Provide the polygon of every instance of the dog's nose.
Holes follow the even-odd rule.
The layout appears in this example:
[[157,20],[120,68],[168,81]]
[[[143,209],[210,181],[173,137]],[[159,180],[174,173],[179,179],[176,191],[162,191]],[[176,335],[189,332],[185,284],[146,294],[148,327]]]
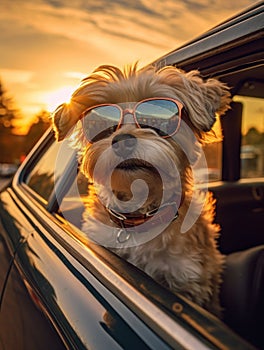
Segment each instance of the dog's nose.
[[137,144],[137,140],[135,136],[131,134],[125,133],[121,134],[119,134],[115,136],[114,137],[112,140],[112,147],[116,155],[120,156],[124,158],[126,157],[132,152],[136,145]]

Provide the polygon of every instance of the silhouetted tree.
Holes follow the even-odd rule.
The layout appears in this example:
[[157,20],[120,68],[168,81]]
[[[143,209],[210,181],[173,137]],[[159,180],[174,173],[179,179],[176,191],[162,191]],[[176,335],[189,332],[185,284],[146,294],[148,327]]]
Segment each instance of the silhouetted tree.
[[35,118],[32,123],[25,138],[25,142],[24,147],[25,153],[27,154],[48,128],[51,125],[50,120],[50,113],[44,110],[43,109],[40,113],[35,116]]
[[6,91],[3,87],[1,80],[0,81],[0,136],[4,135],[5,134],[11,134],[14,128],[14,120],[20,118],[19,113],[19,111],[15,108],[14,107],[14,103],[12,98],[8,96]]
[[14,107],[13,99],[9,97],[0,79],[0,163],[19,163],[23,158],[30,150],[49,126],[51,125],[49,119],[50,115],[48,111],[43,110],[38,114],[35,117],[28,131],[27,135],[15,135],[15,125],[17,120],[21,118],[19,110]]
[[0,151],[0,163],[15,163],[19,162],[20,155],[22,151],[23,142],[21,136],[14,135],[15,121],[20,118],[18,109],[14,108],[14,104],[13,99],[8,96],[6,91],[3,87],[1,80],[0,81]]
[[263,144],[264,140],[264,134],[260,132],[257,128],[253,127],[251,127],[248,131],[246,135],[244,136],[243,140],[243,144],[248,145],[246,144],[252,145],[256,145]]

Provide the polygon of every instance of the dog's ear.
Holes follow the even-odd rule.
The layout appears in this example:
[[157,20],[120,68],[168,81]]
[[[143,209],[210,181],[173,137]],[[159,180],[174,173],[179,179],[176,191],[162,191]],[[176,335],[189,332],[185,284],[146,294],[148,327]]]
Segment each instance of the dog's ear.
[[63,140],[72,127],[74,126],[79,119],[81,114],[84,109],[84,107],[80,105],[72,103],[68,103],[70,104],[65,103],[58,106],[52,116],[53,128],[55,132],[56,139],[59,141]]
[[69,103],[65,103],[58,106],[52,116],[53,126],[57,140],[59,141],[64,139],[73,126],[80,120],[84,111],[89,107],[93,105],[96,101],[96,96],[100,97],[100,93],[94,88],[93,92],[93,84],[87,83],[83,80],[78,88],[74,92]]
[[218,80],[211,78],[205,81],[201,78],[198,71],[192,71],[185,74],[185,87],[187,91],[186,97],[184,101],[189,118],[192,123],[199,131],[206,132],[210,131],[216,119],[216,113],[220,115],[224,114],[229,107],[231,101],[229,89],[226,84],[223,83]]
[[69,103],[65,103],[59,106],[52,115],[53,125],[57,140],[62,140],[82,116],[82,113],[88,108],[96,104],[103,103],[107,97],[107,93],[105,91],[105,87],[112,81],[117,81],[122,78],[122,74],[120,70],[113,66],[108,66],[101,66],[95,69],[93,73],[81,81],[80,85],[74,92]]
[[231,100],[230,97],[229,88],[224,83],[212,78],[205,81],[202,78],[198,70],[194,70],[187,72],[172,66],[168,66],[161,69],[157,72],[163,87],[167,85],[173,89],[172,95],[168,90],[167,95],[178,99],[183,103],[188,116],[189,120],[197,131],[202,132],[208,132],[212,127],[216,119],[216,112],[220,115],[224,113],[228,108]]

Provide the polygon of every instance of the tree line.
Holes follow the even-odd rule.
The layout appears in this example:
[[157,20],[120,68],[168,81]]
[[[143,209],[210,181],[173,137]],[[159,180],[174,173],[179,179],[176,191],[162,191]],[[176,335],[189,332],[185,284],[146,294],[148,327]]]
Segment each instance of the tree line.
[[10,97],[9,97],[7,92],[4,88],[0,79],[0,163],[12,163],[19,164],[21,162],[41,136],[50,125],[50,113],[45,110],[39,112],[32,121],[25,136],[16,134],[16,124],[22,119],[20,111],[15,106],[14,100]]

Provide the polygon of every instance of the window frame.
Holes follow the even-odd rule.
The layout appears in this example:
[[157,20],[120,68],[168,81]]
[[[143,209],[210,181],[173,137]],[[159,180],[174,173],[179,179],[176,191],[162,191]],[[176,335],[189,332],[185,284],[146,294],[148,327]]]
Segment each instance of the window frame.
[[39,193],[29,186],[26,182],[29,175],[34,168],[36,163],[44,156],[46,152],[52,144],[57,142],[55,138],[53,130],[49,128],[28,155],[19,172],[19,175],[14,177],[13,183],[20,185],[23,190],[27,192],[36,201],[40,204],[49,212],[58,210],[58,201],[60,201],[56,197],[57,193],[63,196],[65,187],[67,187],[68,183],[72,181],[74,174],[74,170],[78,167],[77,162],[77,156],[75,152],[66,166],[56,185],[56,192],[54,184],[53,189],[50,194],[48,200],[42,197]]

